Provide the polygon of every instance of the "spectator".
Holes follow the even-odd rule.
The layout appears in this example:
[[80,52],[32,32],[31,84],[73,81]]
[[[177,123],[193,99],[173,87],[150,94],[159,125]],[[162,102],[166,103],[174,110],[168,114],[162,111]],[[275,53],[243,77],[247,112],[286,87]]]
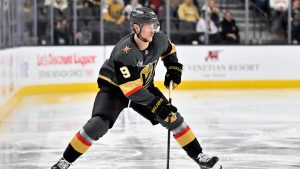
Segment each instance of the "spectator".
[[93,14],[95,18],[95,19],[99,19],[101,14],[101,0],[90,0],[88,1],[92,4],[90,5],[92,10],[93,10]]
[[104,16],[104,20],[108,22],[112,22],[118,25],[122,24],[123,23],[125,19],[122,13],[123,13],[123,10],[124,6],[122,2],[123,1],[117,0],[112,0],[108,2],[107,3],[105,9],[103,10]]
[[161,5],[163,1],[164,0],[149,0],[149,4],[150,8],[154,10],[156,13],[158,12]]
[[284,21],[288,19],[286,19],[286,14],[289,4],[289,0],[269,0],[270,12],[272,25],[271,29],[273,32],[277,32],[281,30],[284,30],[284,26],[286,25],[283,25]]
[[269,0],[269,4],[271,8],[277,11],[287,11],[289,3],[289,1],[287,0]]
[[70,16],[70,12],[68,7],[68,1],[66,0],[45,0],[44,3],[45,6],[50,6],[52,5],[54,9],[54,15],[56,20],[62,18],[68,18]]
[[26,32],[28,32],[30,36],[33,35],[33,14],[32,5],[30,1],[29,0],[25,0],[24,3],[23,14],[24,12],[24,20],[25,24]]
[[89,0],[89,1],[92,5],[96,7],[100,7],[101,3],[101,0]]
[[199,9],[201,9],[201,7],[205,4],[207,0],[194,0],[194,3],[198,5]]
[[[209,35],[209,39],[210,43],[219,43],[220,41],[219,32],[217,27],[213,21],[212,22],[210,16],[208,16],[208,21],[204,20],[206,19],[202,17],[201,16],[197,23],[196,28],[196,32],[206,33],[205,32],[207,31]],[[202,43],[204,43],[204,35],[200,35],[199,40]]]
[[[100,7],[101,5],[101,0],[78,0],[77,2],[80,4],[82,4],[86,2],[90,5],[88,6],[95,7]],[[112,1],[110,0],[104,0],[104,3],[109,3]],[[120,0],[118,1],[124,5],[124,1],[122,0]]]
[[182,2],[182,0],[170,0],[170,6],[173,10],[173,12],[172,16],[175,16],[173,17],[178,18],[178,10],[179,6]]
[[184,0],[183,3],[181,3],[178,9],[178,16],[179,20],[183,21],[196,23],[200,17],[199,13],[196,6],[194,5],[193,0]]
[[170,3],[173,8],[178,7],[182,2],[182,0],[170,0]]
[[261,9],[267,13],[269,13],[268,10],[268,0],[251,0],[254,1],[257,6]]
[[223,42],[231,44],[238,44],[240,41],[239,30],[234,19],[233,20],[232,15],[230,11],[226,11],[224,15],[224,18],[222,22],[221,23],[222,32],[221,33],[221,37]]
[[65,45],[70,44],[69,34],[68,34],[70,27],[69,29],[69,25],[66,19],[61,19],[57,21],[54,29],[54,45]]
[[86,0],[85,0],[81,2],[82,3],[78,5],[78,17],[79,19],[84,21],[87,22],[90,20],[94,19],[95,18],[95,14],[94,16],[92,8],[93,4],[92,3]]
[[204,16],[207,12],[208,15],[210,15],[211,20],[215,23],[218,28],[220,25],[220,17],[221,15],[220,10],[215,1],[216,0],[209,0],[206,2],[208,3],[204,5],[201,10],[201,14]]
[[68,4],[67,0],[45,0],[44,3],[45,6],[49,6],[53,5],[53,7],[62,11],[66,9],[67,7],[68,9]]
[[124,9],[123,12],[123,16],[127,17],[125,18],[128,19],[129,19],[129,16],[132,10],[136,8],[140,8],[143,7],[139,2],[139,0],[131,0],[130,3],[131,4],[127,4]]
[[44,5],[44,2],[37,1],[41,4],[39,4],[37,10],[37,28],[38,26],[37,32],[38,40],[38,44],[44,45],[48,44],[48,41],[50,40],[47,40],[49,35],[49,27],[48,23],[49,19],[49,13],[50,13],[47,6]]
[[300,42],[300,0],[295,0],[293,1],[292,10],[292,38],[294,42],[294,43],[299,44]]
[[[201,8],[203,4],[203,1],[201,0],[193,0],[193,2],[198,9],[202,9]],[[201,12],[200,10],[199,12]]]
[[[162,1],[160,7],[158,11],[158,18],[160,21],[164,21],[166,18],[167,11],[166,6],[166,2],[164,1]],[[173,18],[174,20],[175,15],[174,17],[174,9],[171,5],[170,8],[170,13],[171,23]]]
[[[145,5],[145,1],[149,1],[147,0],[139,0],[139,2],[143,7]],[[125,5],[125,6],[131,3],[131,0],[123,0]]]

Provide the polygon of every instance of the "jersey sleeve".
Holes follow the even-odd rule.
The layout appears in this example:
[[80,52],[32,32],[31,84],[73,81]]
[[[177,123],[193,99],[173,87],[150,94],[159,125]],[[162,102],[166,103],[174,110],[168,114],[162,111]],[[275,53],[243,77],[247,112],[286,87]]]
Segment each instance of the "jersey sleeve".
[[178,61],[176,49],[176,45],[170,41],[170,40],[166,35],[162,35],[164,36],[162,37],[167,45],[165,46],[167,46],[164,50],[163,54],[161,56],[162,61],[163,61],[165,66],[169,64],[168,63],[174,62],[178,63]]
[[133,55],[120,53],[115,57],[114,62],[114,66],[116,75],[117,83],[120,88],[125,96],[129,99],[134,102],[142,105],[147,106],[155,99],[155,96],[146,89],[143,86],[143,82],[141,78],[138,66],[137,67],[138,59]]

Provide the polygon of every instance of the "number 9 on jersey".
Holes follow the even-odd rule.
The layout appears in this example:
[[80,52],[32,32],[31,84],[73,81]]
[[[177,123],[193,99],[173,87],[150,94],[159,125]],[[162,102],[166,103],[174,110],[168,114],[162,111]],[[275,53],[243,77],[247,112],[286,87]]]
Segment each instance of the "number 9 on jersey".
[[120,70],[124,78],[130,78],[131,76],[131,75],[127,67],[125,66],[124,66],[120,68]]

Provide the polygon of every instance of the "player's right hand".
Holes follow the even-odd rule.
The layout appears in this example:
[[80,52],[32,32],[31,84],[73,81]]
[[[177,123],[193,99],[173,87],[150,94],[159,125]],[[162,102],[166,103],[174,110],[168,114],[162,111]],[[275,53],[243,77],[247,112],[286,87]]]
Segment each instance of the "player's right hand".
[[171,62],[173,63],[168,63],[167,66],[167,71],[165,77],[164,84],[166,88],[169,88],[170,82],[173,81],[173,82],[172,86],[174,90],[181,82],[181,78],[183,65],[179,63]]
[[177,108],[166,101],[162,98],[160,97],[156,97],[152,102],[149,107],[152,113],[154,113],[160,117],[162,119],[166,119],[170,113],[171,115],[172,111],[173,113],[177,113]]

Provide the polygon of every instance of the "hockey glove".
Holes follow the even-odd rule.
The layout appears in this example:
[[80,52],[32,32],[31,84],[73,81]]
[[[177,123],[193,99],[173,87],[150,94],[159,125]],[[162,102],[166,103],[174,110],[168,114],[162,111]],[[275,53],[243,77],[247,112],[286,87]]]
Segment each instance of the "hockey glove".
[[173,62],[172,63],[168,63],[166,67],[167,67],[167,71],[165,76],[164,87],[165,85],[167,89],[168,87],[169,89],[170,81],[173,81],[173,89],[177,87],[181,82],[182,69],[183,65],[179,63]]
[[164,100],[163,98],[157,97],[156,97],[154,101],[151,103],[149,107],[152,113],[154,113],[160,117],[162,119],[166,119],[171,112],[175,113],[177,112],[177,108]]
[[[177,119],[177,113],[173,113],[173,111],[170,117],[170,123],[172,123],[176,121]],[[169,122],[169,118],[168,117],[163,120],[168,123]]]

